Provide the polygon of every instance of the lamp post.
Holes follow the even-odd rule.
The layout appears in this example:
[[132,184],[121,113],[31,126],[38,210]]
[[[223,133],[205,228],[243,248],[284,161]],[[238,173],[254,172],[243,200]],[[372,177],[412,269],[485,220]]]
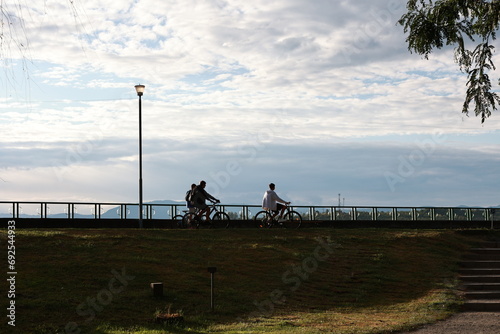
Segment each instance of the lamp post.
[[139,97],[139,228],[143,228],[143,191],[142,168],[142,97],[145,87],[144,85],[136,85],[135,87],[137,94]]

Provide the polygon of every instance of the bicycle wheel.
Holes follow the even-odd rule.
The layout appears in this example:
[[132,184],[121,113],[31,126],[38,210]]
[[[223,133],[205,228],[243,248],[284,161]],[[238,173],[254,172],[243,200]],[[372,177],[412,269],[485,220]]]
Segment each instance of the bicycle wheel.
[[272,218],[272,216],[266,211],[259,211],[254,217],[255,226],[258,228],[265,228],[269,227],[269,223],[271,222]]
[[183,226],[188,227],[194,228],[198,228],[199,222],[199,217],[195,214],[197,213],[187,212],[183,217],[182,222]]
[[294,229],[294,228],[298,228],[300,227],[302,222],[302,218],[298,212],[294,211],[289,211],[284,215],[282,223],[285,228]]
[[197,224],[196,228],[206,229],[210,229],[214,227],[211,219],[207,220],[205,215],[200,216],[202,217],[198,217],[196,222]]
[[184,228],[186,227],[183,221],[184,216],[182,215],[175,215],[172,219],[176,224],[178,228]]
[[212,224],[214,228],[228,228],[230,223],[230,218],[228,214],[224,212],[219,212],[215,213],[212,219]]

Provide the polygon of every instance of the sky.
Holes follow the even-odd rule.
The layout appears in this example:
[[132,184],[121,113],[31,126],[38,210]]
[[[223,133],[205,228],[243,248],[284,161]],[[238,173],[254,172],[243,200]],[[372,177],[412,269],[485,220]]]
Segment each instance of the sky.
[[[60,1],[50,0],[27,3],[13,0],[2,3],[12,20],[1,48],[0,104],[0,201],[40,201],[138,203],[139,167],[139,99],[133,86],[145,84],[142,107],[144,201],[182,200],[191,183],[206,180],[208,192],[227,204],[260,204],[269,183],[274,181],[278,195],[296,205],[339,205],[362,206],[500,206],[500,110],[495,112],[483,125],[477,116],[461,114],[467,79],[454,61],[452,47],[434,51],[428,59],[408,51],[403,27],[395,24],[405,11],[405,0],[275,0],[212,0]],[[498,70],[489,72],[498,92]],[[497,52],[493,62],[500,64]]]

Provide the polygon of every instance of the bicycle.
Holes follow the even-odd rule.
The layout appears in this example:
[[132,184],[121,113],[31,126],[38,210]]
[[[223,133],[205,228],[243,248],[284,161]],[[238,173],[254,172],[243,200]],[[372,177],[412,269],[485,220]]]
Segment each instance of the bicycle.
[[175,215],[172,219],[174,221],[178,228],[185,228],[187,227],[184,222],[184,216],[190,211],[188,210],[182,210],[183,214],[179,214]]
[[206,220],[205,212],[201,217],[200,214],[200,210],[196,208],[195,212],[187,212],[183,217],[182,224],[185,226],[190,226],[196,228],[204,227],[213,228],[228,228],[230,224],[230,218],[228,214],[222,211],[217,208],[217,202],[212,202],[209,206],[209,218],[210,219]]
[[259,212],[255,215],[254,220],[257,228],[269,228],[277,226],[284,228],[295,229],[300,227],[302,223],[302,219],[301,215],[297,212],[293,210],[287,205],[282,219],[279,219],[279,215],[277,213],[274,217],[269,211],[263,210]]

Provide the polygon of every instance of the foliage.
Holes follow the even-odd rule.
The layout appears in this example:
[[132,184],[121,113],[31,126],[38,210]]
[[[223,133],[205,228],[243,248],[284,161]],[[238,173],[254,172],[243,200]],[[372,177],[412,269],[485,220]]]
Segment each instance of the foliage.
[[[481,116],[482,124],[500,104],[500,98],[493,90],[488,72],[496,69],[492,60],[494,48],[492,43],[496,38],[496,32],[499,28],[500,18],[500,1],[496,0],[408,0],[407,5],[408,12],[401,17],[398,23],[404,27],[404,31],[408,34],[407,39],[409,51],[421,54],[427,59],[433,49],[440,49],[446,45],[455,45],[455,59],[461,70],[468,74],[467,90],[462,112],[468,115],[471,102],[475,105],[474,111],[476,116]],[[471,41],[477,43],[472,51],[468,49],[468,45]]]

